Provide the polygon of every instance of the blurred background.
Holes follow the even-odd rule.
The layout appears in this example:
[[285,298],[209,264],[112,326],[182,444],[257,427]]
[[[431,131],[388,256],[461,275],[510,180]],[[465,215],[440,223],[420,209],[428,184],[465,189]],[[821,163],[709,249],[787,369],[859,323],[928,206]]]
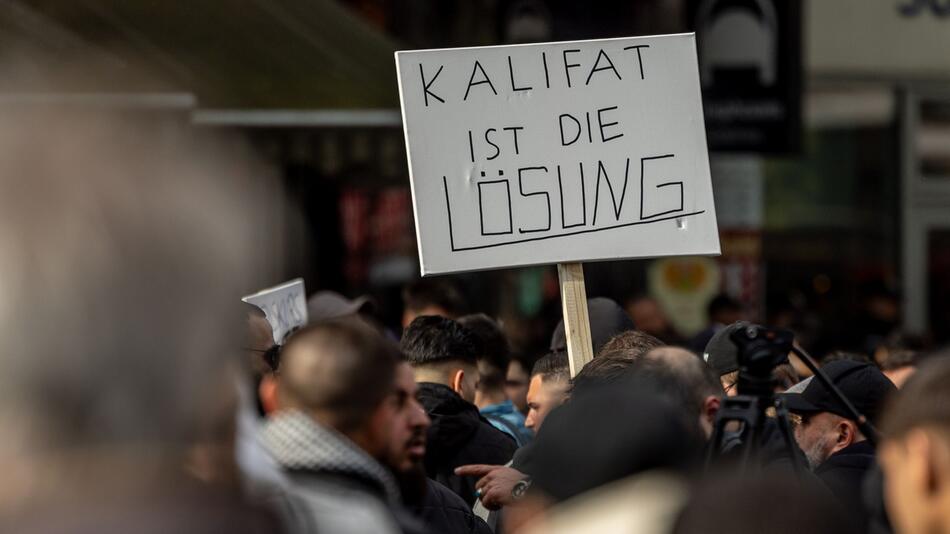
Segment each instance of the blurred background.
[[[591,2],[559,0],[196,0],[189,2],[138,0],[11,0],[0,3],[0,41],[21,75],[0,78],[0,102],[13,108],[34,102],[53,102],[81,108],[108,108],[147,118],[170,137],[188,130],[225,131],[244,140],[274,171],[272,197],[259,200],[272,233],[261,237],[256,248],[271,283],[302,276],[310,292],[331,289],[352,297],[369,294],[376,300],[379,319],[398,332],[401,313],[400,289],[419,273],[393,55],[394,50],[616,37],[697,31],[707,130],[723,253],[720,257],[626,261],[586,264],[588,294],[634,305],[638,296],[650,296],[683,340],[706,328],[708,302],[721,292],[738,301],[746,318],[795,328],[804,346],[820,354],[833,349],[863,349],[896,332],[913,335],[925,346],[950,342],[950,54],[950,4],[937,0],[606,0]],[[560,312],[556,270],[552,266],[454,276],[473,309],[500,316],[520,352],[542,351]]]

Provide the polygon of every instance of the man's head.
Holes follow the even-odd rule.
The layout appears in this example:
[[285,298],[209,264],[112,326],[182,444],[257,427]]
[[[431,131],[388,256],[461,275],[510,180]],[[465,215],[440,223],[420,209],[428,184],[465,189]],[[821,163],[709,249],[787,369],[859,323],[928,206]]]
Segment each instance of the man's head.
[[528,412],[525,422],[526,427],[537,433],[548,414],[567,399],[570,381],[569,361],[565,352],[554,352],[546,355],[537,361],[533,367],[527,395]]
[[522,414],[527,415],[528,411],[527,402],[526,398],[530,380],[531,371],[538,358],[532,354],[524,353],[516,353],[512,357],[507,370],[505,385],[505,394]]
[[331,321],[306,327],[289,338],[282,350],[277,382],[278,400],[280,409],[296,409],[308,414],[317,421],[344,434],[377,460],[395,469],[405,469],[424,455],[424,433],[429,421],[415,399],[415,387],[409,367],[402,364],[398,348],[369,327],[353,321]]
[[901,534],[918,534],[930,532],[946,532],[950,526],[950,387],[950,360],[942,358],[924,365],[906,384],[884,416],[882,427],[885,438],[879,449],[879,457],[885,476],[885,499],[890,517]]
[[421,467],[426,452],[426,431],[430,425],[430,420],[418,398],[418,389],[411,366],[402,361],[397,367],[392,412],[390,439],[384,463],[400,474]]
[[435,315],[454,319],[465,313],[465,300],[456,285],[444,278],[422,278],[405,286],[402,293],[404,309],[402,325],[405,329],[417,317],[425,315]]
[[[818,466],[835,453],[865,439],[844,405],[839,402],[820,380],[812,379],[800,393],[787,393],[783,395],[789,411],[798,414],[802,419],[795,429],[796,440],[813,468]],[[856,408],[872,422],[876,421],[884,401],[896,388],[874,365],[846,360],[838,360],[825,365],[822,370]]]
[[430,382],[442,384],[449,387],[468,402],[474,402],[478,379],[476,348],[477,343],[471,332],[454,320],[437,316],[419,316],[406,329],[400,342],[406,359],[414,369],[416,382]]
[[714,297],[707,306],[707,311],[710,323],[726,325],[742,320],[742,307],[740,303],[731,297],[725,294],[721,294]]
[[920,354],[917,350],[899,347],[887,346],[878,349],[875,353],[875,359],[884,374],[899,388],[916,372],[919,364]]
[[654,336],[662,336],[668,334],[670,329],[669,322],[665,313],[657,301],[651,297],[642,295],[628,300],[625,308],[638,330]]
[[474,314],[459,318],[458,322],[470,331],[475,339],[479,380],[475,404],[481,407],[498,402],[506,398],[505,383],[510,360],[508,341],[499,325],[485,314]]
[[676,347],[659,347],[648,352],[643,359],[644,363],[635,362],[630,372],[634,374],[647,375],[650,371],[650,363],[655,363],[667,369],[671,377],[669,387],[664,387],[678,397],[687,410],[697,414],[699,424],[707,439],[711,436],[715,417],[720,407],[724,393],[720,383],[714,371],[697,356],[688,350]]
[[[635,329],[634,324],[624,310],[613,300],[601,297],[587,299],[589,319],[593,349],[594,353],[598,353],[607,341],[621,332]],[[563,351],[567,349],[564,321],[560,320],[551,337],[550,348],[551,352]]]
[[616,357],[632,361],[639,358],[652,349],[665,345],[662,341],[654,336],[639,330],[627,330],[616,335],[608,340],[600,350],[596,357]]
[[732,333],[753,325],[744,321],[737,321],[718,330],[708,342],[704,350],[703,359],[714,371],[720,377],[720,381],[727,396],[735,396],[737,392],[736,386],[738,381],[739,367],[739,352],[738,348],[731,338]]

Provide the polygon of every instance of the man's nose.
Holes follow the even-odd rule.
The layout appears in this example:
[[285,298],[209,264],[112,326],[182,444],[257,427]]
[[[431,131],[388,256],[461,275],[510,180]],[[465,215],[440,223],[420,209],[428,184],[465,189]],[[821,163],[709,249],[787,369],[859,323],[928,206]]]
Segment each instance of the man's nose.
[[424,428],[428,428],[431,424],[431,421],[429,417],[422,406],[417,404],[414,408],[413,411],[414,416],[412,420],[413,426],[420,426]]

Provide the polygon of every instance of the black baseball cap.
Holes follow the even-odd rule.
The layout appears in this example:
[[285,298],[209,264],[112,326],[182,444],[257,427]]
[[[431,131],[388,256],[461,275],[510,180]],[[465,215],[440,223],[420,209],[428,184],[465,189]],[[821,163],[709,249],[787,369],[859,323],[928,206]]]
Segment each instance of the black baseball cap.
[[738,355],[738,348],[735,343],[731,338],[732,333],[752,325],[745,321],[738,321],[717,330],[704,349],[703,358],[710,367],[720,376],[739,370]]
[[[893,383],[872,364],[846,360],[837,360],[829,363],[821,368],[835,386],[841,391],[860,413],[873,423],[877,420],[886,398],[897,390]],[[818,378],[811,380],[800,393],[786,393],[781,395],[790,411],[803,414],[823,412],[830,412],[849,419],[853,418],[844,406]]]

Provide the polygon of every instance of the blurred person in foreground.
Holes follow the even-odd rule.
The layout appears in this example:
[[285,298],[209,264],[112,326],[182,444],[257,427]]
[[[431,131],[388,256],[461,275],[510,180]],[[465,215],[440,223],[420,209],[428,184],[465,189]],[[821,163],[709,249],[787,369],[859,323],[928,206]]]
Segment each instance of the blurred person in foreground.
[[478,381],[478,373],[475,338],[467,329],[454,320],[436,316],[419,316],[406,328],[401,343],[406,359],[412,366],[419,389],[419,398],[432,422],[427,433],[428,446],[425,457],[427,475],[450,488],[471,506],[477,497],[474,480],[455,474],[455,468],[469,464],[504,464],[510,460],[516,449],[515,440],[490,424],[479,412],[474,402]]
[[[685,481],[695,468],[702,448],[699,429],[694,420],[679,407],[669,402],[648,382],[639,382],[633,375],[609,386],[573,394],[570,401],[551,413],[533,445],[528,471],[533,474],[519,501],[506,509],[506,532],[556,533],[565,532],[626,532],[667,533],[675,512],[685,497]],[[623,414],[623,424],[618,424],[617,414]]]
[[6,345],[0,356],[0,464],[5,468],[0,490],[0,532],[183,532],[280,532],[273,515],[247,503],[241,494],[234,456],[235,413],[244,326],[239,297],[263,275],[256,243],[271,231],[259,215],[266,212],[271,190],[255,178],[268,175],[239,144],[208,137],[156,111],[145,114],[82,110],[80,105],[29,104],[5,107],[0,126],[0,332]]
[[455,319],[464,314],[466,309],[466,303],[461,291],[449,278],[421,278],[403,287],[402,297],[404,309],[402,320],[402,326],[405,330],[416,317],[429,315]]
[[[795,437],[815,474],[844,506],[854,519],[866,524],[868,513],[862,495],[862,481],[875,464],[875,447],[861,431],[846,409],[819,380],[812,378],[801,391],[782,395],[790,412],[799,416],[802,420],[795,427]],[[821,368],[829,379],[870,422],[876,425],[885,400],[896,391],[895,387],[874,365],[847,360],[837,360]]]
[[946,354],[924,364],[889,405],[883,418],[882,428],[885,438],[879,449],[879,457],[885,477],[884,491],[887,510],[898,534],[922,534],[950,532],[950,386],[950,354]]
[[315,324],[294,333],[282,347],[277,375],[278,411],[272,415],[263,430],[263,441],[288,480],[288,502],[298,510],[289,517],[301,518],[298,525],[303,532],[419,532],[424,531],[401,506],[399,490],[395,479],[385,465],[406,471],[425,454],[424,432],[429,421],[414,397],[414,382],[409,368],[402,365],[398,349],[369,328],[352,322],[335,321]]
[[[397,396],[405,399],[402,409],[396,414],[395,431],[390,433],[387,449],[394,452],[382,456],[377,460],[392,473],[398,485],[402,504],[420,520],[431,532],[487,534],[488,529],[484,522],[477,519],[465,502],[446,487],[426,477],[420,450],[424,445],[424,434],[430,423],[418,401],[418,391],[409,365],[400,361],[396,370],[395,391]],[[320,348],[334,355],[348,354],[346,348],[349,341],[345,335],[332,335],[338,331],[350,331],[368,339],[376,338],[375,343],[379,344],[382,333],[369,330],[369,325],[358,318],[350,316],[323,322],[321,329],[329,332],[332,343],[320,343]],[[285,374],[306,371],[300,367],[280,368],[282,349],[268,362],[273,371],[274,387],[272,391],[260,390],[274,396],[271,401],[262,403],[269,415],[280,416],[277,377],[283,374],[285,382],[292,379]],[[281,501],[281,493],[292,485],[286,471],[276,483],[270,483],[269,493],[277,496],[274,500]],[[360,390],[351,388],[341,393],[353,396],[347,402],[358,403]],[[315,464],[313,469],[319,471],[334,468],[329,462],[326,466]],[[294,498],[289,498],[285,509],[294,510]],[[399,424],[408,427],[408,432],[399,430]],[[290,514],[290,519],[299,518],[299,514]],[[307,382],[308,377],[303,376],[298,379]],[[328,372],[326,378],[332,380],[333,376]],[[307,530],[308,525],[303,525],[300,530]],[[412,525],[403,529],[413,531]],[[352,376],[341,380],[353,380]],[[412,435],[407,442],[406,435]]]
[[858,534],[863,531],[841,511],[836,502],[825,498],[822,488],[814,486],[815,481],[775,471],[742,476],[730,475],[706,478],[694,491],[676,519],[672,534]]
[[479,378],[474,403],[493,426],[511,436],[519,447],[529,442],[533,435],[525,426],[525,417],[506,396],[505,389],[506,372],[510,362],[508,341],[500,327],[495,321],[483,314],[474,314],[459,318],[458,322],[471,332],[476,342],[476,347]]

